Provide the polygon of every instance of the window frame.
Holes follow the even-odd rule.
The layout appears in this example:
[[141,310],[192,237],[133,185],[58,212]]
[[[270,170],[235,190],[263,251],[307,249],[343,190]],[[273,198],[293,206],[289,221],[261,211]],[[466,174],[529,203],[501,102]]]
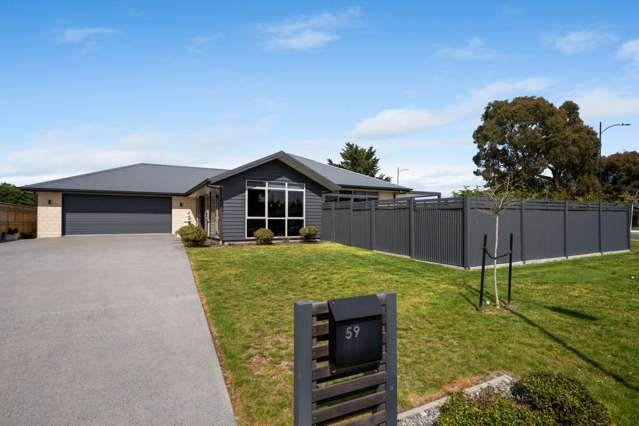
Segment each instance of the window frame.
[[[255,179],[245,179],[245,196],[244,234],[246,239],[253,240],[256,238],[248,235],[248,220],[264,220],[266,228],[269,229],[269,220],[278,220],[284,222],[284,236],[275,236],[276,239],[295,238],[302,238],[298,235],[292,236],[288,236],[288,224],[289,220],[302,220],[303,226],[306,226],[306,187],[305,183],[292,182],[270,181]],[[248,189],[264,190],[265,199],[264,212],[264,216],[248,216]],[[285,212],[284,217],[277,217],[269,218],[268,213],[268,209],[269,191],[285,191]],[[289,192],[300,192],[304,195],[302,198],[303,206],[302,212],[303,216],[293,216],[289,217]],[[271,190],[269,183],[278,184],[277,188],[275,184]],[[297,186],[289,189],[289,184]],[[284,183],[284,188],[280,187]]]

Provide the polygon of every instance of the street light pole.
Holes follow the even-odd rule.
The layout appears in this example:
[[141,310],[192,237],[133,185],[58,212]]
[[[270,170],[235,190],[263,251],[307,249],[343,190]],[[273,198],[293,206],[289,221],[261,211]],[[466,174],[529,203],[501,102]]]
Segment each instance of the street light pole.
[[602,183],[601,156],[602,158],[602,137],[603,133],[611,128],[616,127],[630,126],[632,124],[623,122],[610,125],[602,129],[602,123],[600,120],[599,125],[599,153],[597,161],[597,165],[598,175],[600,183]]
[[399,186],[399,180],[400,172],[405,171],[409,171],[409,169],[400,169],[398,166],[397,169],[397,179],[396,181]]

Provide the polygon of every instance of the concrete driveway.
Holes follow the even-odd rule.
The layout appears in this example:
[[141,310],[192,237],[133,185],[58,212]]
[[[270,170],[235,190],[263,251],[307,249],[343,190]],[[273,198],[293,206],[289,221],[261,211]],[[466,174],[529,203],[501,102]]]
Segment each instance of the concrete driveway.
[[56,239],[24,240],[0,245],[0,424],[198,424],[231,425],[235,423],[229,399],[184,249],[178,240],[168,235],[65,237]]

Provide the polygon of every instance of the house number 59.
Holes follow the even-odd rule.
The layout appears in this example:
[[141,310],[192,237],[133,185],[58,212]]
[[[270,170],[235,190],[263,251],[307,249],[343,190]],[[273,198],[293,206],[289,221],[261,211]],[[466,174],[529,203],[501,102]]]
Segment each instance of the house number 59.
[[357,325],[353,326],[349,326],[346,328],[345,337],[348,341],[349,340],[353,338],[358,338],[360,330],[360,327]]

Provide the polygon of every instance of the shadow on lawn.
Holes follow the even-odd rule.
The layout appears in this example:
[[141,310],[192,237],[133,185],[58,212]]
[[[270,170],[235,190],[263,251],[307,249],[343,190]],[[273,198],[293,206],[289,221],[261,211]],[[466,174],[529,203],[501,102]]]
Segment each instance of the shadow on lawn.
[[505,308],[521,319],[526,323],[542,332],[546,336],[574,354],[582,360],[603,373],[611,378],[625,387],[638,393],[639,393],[639,387],[627,381],[621,376],[606,369],[603,365],[584,354],[557,336],[547,330],[524,315],[508,307]]
[[556,306],[545,306],[545,308],[557,313],[569,316],[580,319],[591,321],[595,321],[599,319],[599,318],[580,311],[565,308]]

